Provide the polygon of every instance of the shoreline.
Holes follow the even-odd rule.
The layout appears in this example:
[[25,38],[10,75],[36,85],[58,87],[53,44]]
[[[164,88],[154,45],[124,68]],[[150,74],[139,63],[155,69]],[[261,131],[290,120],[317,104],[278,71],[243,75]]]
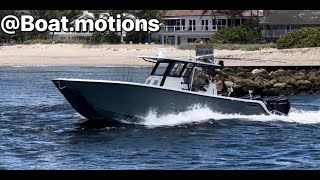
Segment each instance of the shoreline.
[[[166,57],[191,57],[195,56],[195,50],[181,50],[169,45],[147,45],[143,44],[139,45],[135,44],[99,45],[69,44],[34,44],[32,45],[20,45],[0,46],[0,66],[39,66],[43,65],[50,66],[103,66],[150,66],[150,62],[146,62],[142,59],[137,57],[143,55],[156,56],[161,49]],[[300,48],[296,49],[287,49],[283,50],[273,49],[265,49],[253,51],[235,50],[221,50],[215,49],[214,52],[215,57],[242,58],[241,60],[223,60],[226,67],[227,66],[320,66],[320,48]]]

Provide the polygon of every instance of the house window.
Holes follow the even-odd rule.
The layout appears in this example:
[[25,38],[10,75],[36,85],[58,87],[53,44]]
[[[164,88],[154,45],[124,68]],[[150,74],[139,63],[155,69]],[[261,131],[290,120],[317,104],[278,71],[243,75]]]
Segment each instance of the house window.
[[218,19],[218,25],[222,26],[226,26],[227,24],[227,19]]
[[197,38],[189,38],[187,39],[188,43],[194,43],[195,42]]
[[272,25],[271,28],[273,30],[285,30],[286,28],[286,26],[284,25]]
[[202,25],[201,30],[209,31],[208,30],[208,20],[202,20]]
[[221,21],[223,26],[227,26],[227,20],[226,19],[222,19]]
[[219,29],[220,29],[227,26],[227,19],[219,19],[217,20],[218,24],[217,22],[218,28]]
[[297,29],[301,29],[302,27],[302,25],[291,25],[291,30]]
[[232,23],[231,19],[227,19],[227,23],[230,25],[232,25]]
[[212,30],[216,30],[217,28],[217,24],[216,19],[212,19]]
[[237,19],[236,18],[235,23],[236,26],[241,25],[241,19]]
[[177,20],[176,23],[176,30],[180,30],[180,20]]
[[212,19],[212,25],[216,25],[216,19]]
[[182,19],[181,22],[182,30],[185,30],[185,19]]
[[194,31],[196,30],[195,23],[196,25],[196,20],[189,20],[189,30]]
[[179,20],[173,19],[175,20],[165,20],[165,26],[167,26],[167,30],[172,31],[180,30],[180,18]]

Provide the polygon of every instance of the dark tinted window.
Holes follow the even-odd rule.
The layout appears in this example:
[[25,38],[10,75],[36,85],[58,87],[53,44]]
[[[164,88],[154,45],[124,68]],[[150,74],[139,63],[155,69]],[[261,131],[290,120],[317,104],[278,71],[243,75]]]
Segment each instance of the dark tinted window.
[[184,63],[180,62],[176,62],[178,63],[175,63],[169,74],[171,76],[180,76],[182,70],[184,65]]
[[163,76],[169,64],[170,63],[160,63],[156,70],[155,71],[153,75],[156,75]]

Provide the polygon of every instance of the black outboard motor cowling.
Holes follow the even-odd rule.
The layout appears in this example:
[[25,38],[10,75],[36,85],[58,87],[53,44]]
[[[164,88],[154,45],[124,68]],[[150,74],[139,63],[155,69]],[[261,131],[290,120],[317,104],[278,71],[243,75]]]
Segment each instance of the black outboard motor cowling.
[[261,97],[261,99],[265,104],[267,108],[270,112],[275,113],[281,115],[288,115],[289,112],[291,108],[291,106],[290,102],[288,98],[283,96],[264,96],[266,97]]

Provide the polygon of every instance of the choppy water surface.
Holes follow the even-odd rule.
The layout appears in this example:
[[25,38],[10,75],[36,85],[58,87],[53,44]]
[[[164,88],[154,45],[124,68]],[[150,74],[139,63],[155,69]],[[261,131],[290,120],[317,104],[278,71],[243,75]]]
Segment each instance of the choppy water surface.
[[134,67],[130,70],[123,67],[75,67],[17,66],[15,67],[0,67],[0,169],[319,169],[320,165],[320,95],[303,95],[290,97],[294,110],[288,117],[270,116],[255,116],[225,115],[216,113],[207,108],[200,108],[194,107],[190,111],[158,117],[155,112],[149,114],[141,124],[118,125],[106,124],[98,125],[89,123],[72,108],[50,80],[58,77],[77,78],[119,80],[125,80],[137,82],[143,82],[151,68]]

